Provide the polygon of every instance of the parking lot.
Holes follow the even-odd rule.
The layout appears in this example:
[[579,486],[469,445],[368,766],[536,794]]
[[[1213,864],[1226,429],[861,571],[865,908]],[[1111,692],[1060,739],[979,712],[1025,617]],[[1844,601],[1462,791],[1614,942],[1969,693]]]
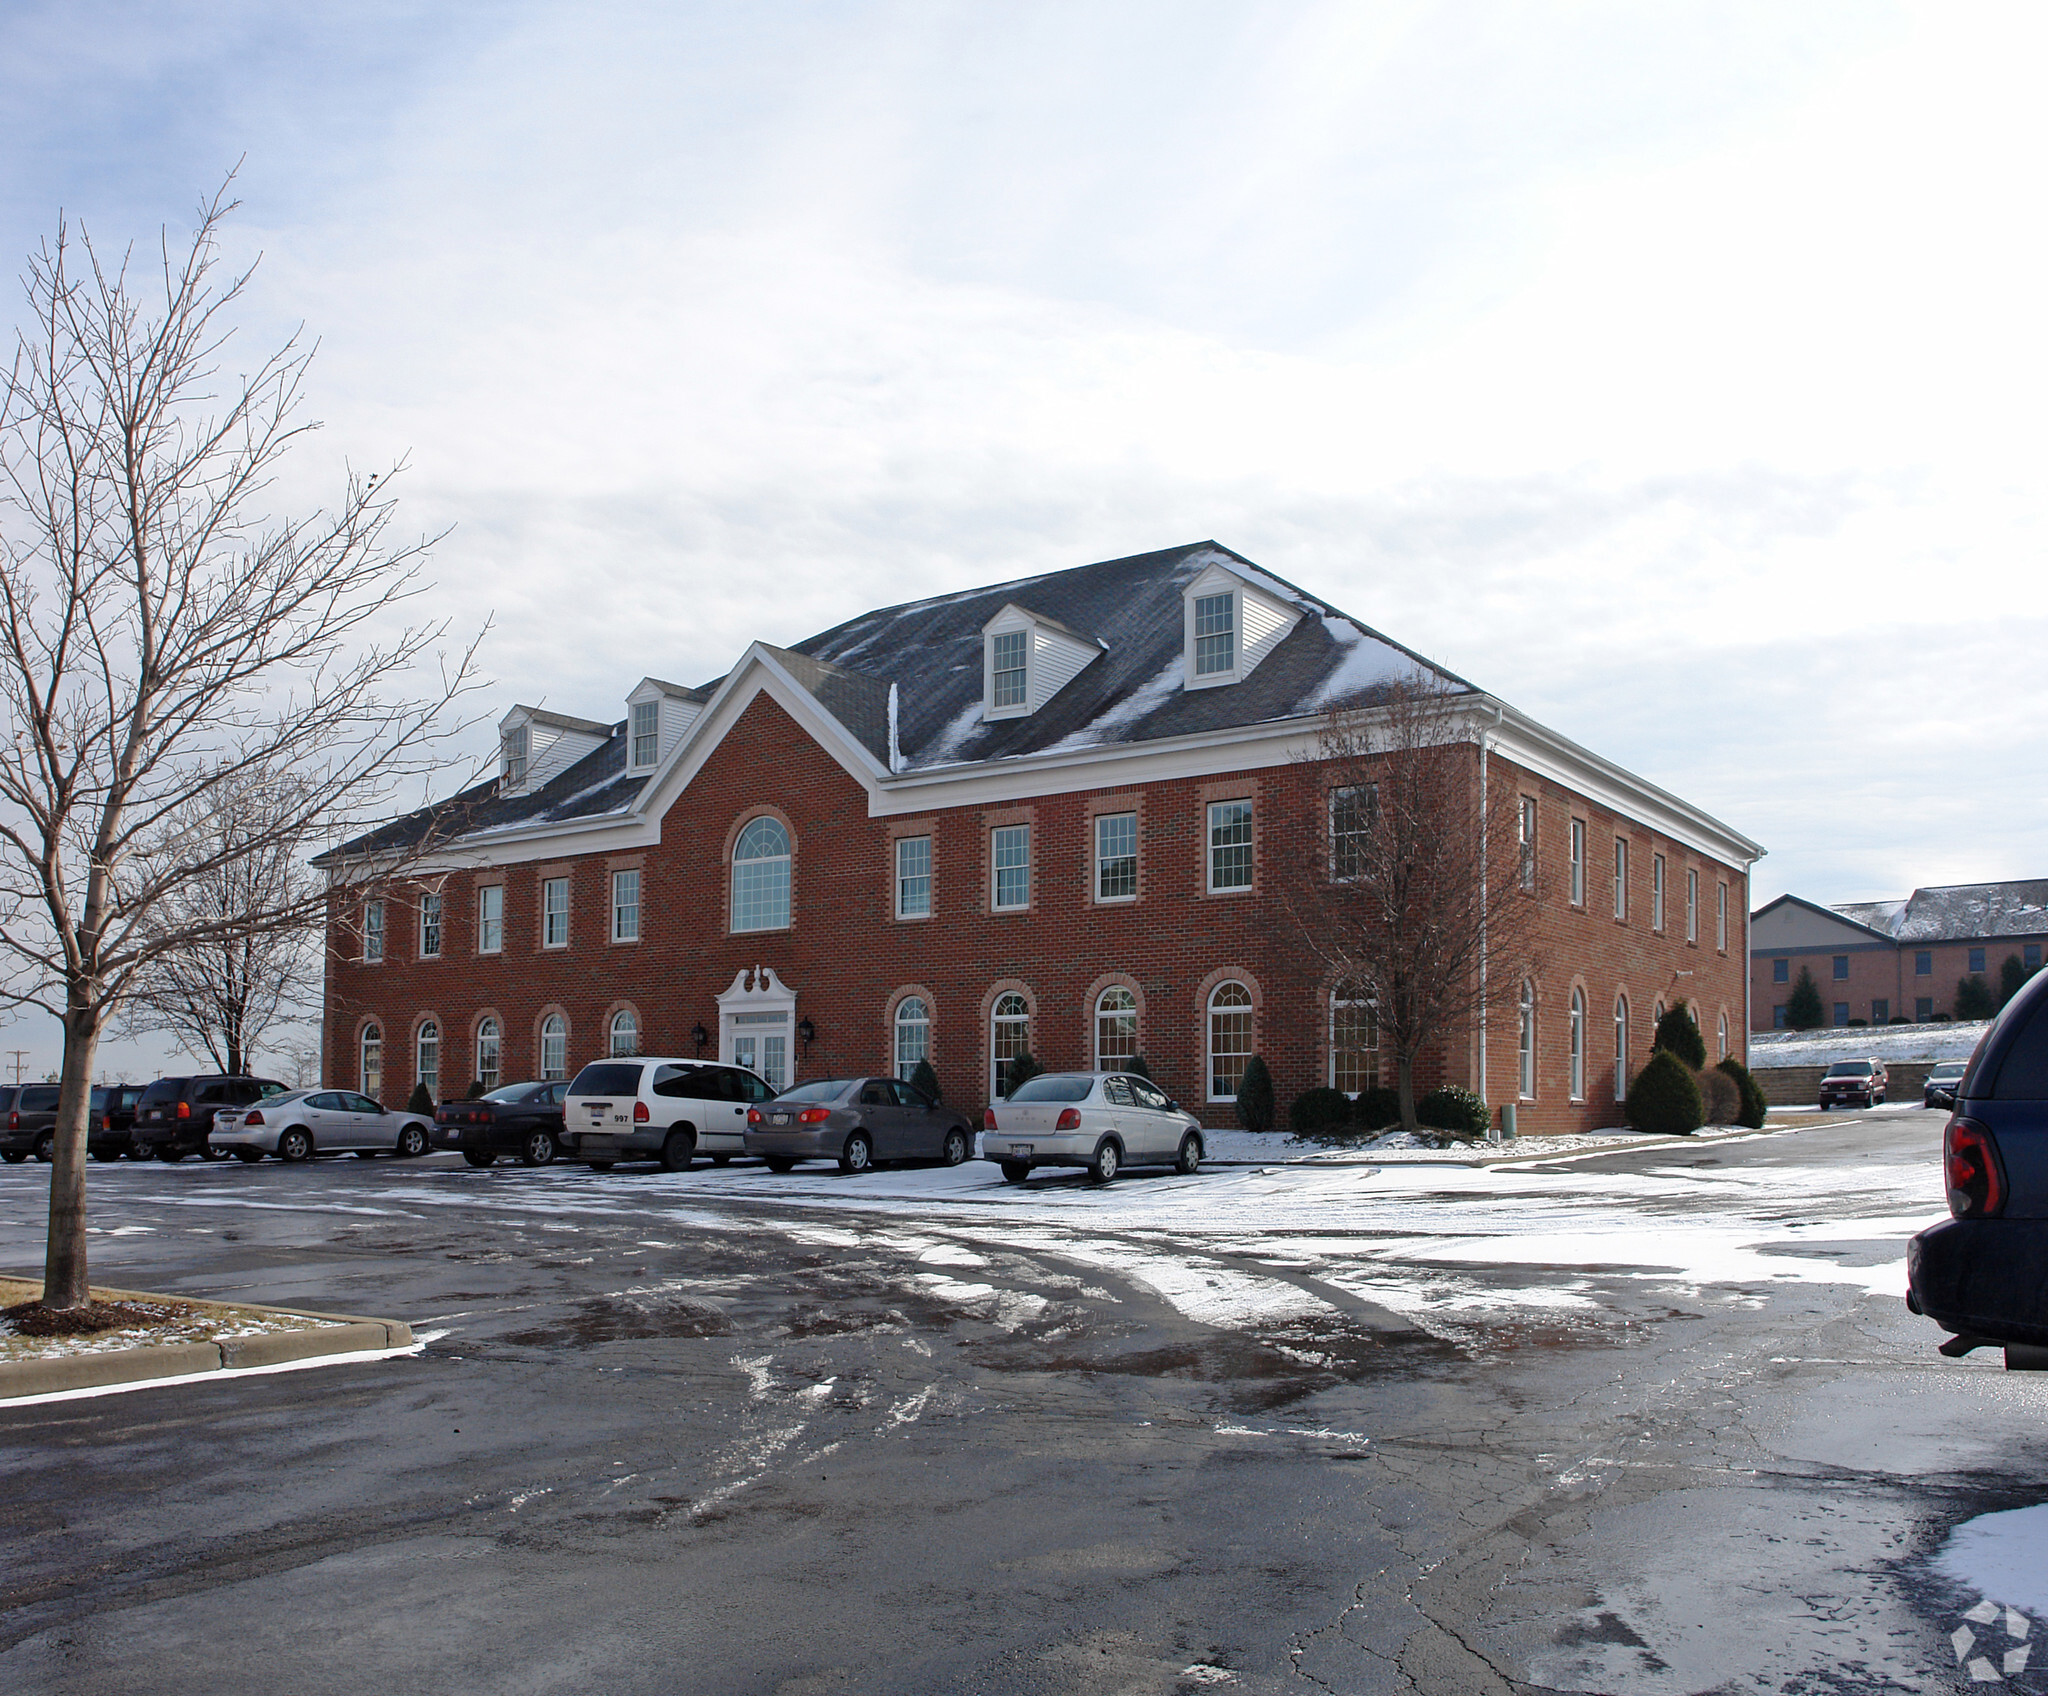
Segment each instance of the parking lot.
[[[992,1165],[890,1172],[469,1168],[458,1160],[94,1167],[95,1278],[112,1284],[404,1318],[427,1340],[419,1357],[0,1410],[0,1687],[27,1690],[921,1691],[1946,1689],[1961,1595],[1928,1564],[1953,1524],[2042,1497],[2044,1380],[1933,1354],[1940,1333],[1903,1309],[1903,1239],[1940,1214],[1939,1114],[1886,1110],[1747,1141],[1488,1170],[1358,1162],[1004,1184]],[[0,1266],[37,1264],[44,1167],[0,1170]]]

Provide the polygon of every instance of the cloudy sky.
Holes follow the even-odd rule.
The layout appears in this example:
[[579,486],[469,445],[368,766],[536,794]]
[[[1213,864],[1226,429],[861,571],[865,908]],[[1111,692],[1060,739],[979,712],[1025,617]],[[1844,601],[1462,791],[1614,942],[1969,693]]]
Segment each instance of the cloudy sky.
[[2042,592],[2044,36],[2039,7],[1943,4],[1067,4],[156,4],[15,0],[0,12],[0,250],[23,255],[66,210],[106,245],[173,226],[241,159],[231,255],[262,258],[246,316],[250,353],[302,321],[321,341],[312,406],[327,427],[278,494],[297,508],[330,498],[340,466],[409,458],[403,513],[417,530],[452,528],[434,569],[456,628],[490,619],[491,714],[516,700],[612,719],[639,676],[715,677],[752,637],[786,643],[874,605],[1211,536],[1227,543],[1763,841],[1755,892],[1841,900],[2048,871]]

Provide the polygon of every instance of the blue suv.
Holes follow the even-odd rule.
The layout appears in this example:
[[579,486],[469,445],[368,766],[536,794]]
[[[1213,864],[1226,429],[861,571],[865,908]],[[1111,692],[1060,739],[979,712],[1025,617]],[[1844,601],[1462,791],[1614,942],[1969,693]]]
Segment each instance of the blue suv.
[[1951,1218],[1919,1233],[1908,1246],[1909,1307],[1955,1333],[1940,1350],[1956,1357],[1982,1345],[2005,1345],[2008,1366],[2048,1367],[2048,971],[2029,979],[1985,1032],[1956,1091],[1942,1149]]

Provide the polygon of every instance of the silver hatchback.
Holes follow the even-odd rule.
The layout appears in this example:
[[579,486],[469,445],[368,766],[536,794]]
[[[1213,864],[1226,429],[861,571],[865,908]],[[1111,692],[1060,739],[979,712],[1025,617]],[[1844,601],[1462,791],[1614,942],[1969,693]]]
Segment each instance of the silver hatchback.
[[1108,1182],[1125,1165],[1171,1165],[1184,1176],[1198,1172],[1205,1151],[1201,1124],[1147,1078],[1133,1073],[1046,1073],[1029,1079],[1008,1097],[984,1110],[983,1157],[999,1163],[1005,1180],[1021,1183],[1038,1166],[1081,1167],[1099,1182]]
[[973,1134],[967,1117],[932,1100],[898,1078],[867,1077],[824,1080],[800,1084],[748,1112],[745,1152],[762,1157],[772,1171],[785,1172],[804,1159],[833,1158],[842,1172],[860,1172],[887,1160],[928,1160],[955,1167],[972,1155]]

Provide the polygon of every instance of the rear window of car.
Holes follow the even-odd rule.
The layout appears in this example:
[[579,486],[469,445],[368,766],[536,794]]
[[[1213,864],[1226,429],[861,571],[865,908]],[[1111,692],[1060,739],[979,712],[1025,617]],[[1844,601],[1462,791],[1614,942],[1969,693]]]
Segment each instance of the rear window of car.
[[1868,1061],[1847,1061],[1835,1063],[1826,1074],[1830,1077],[1866,1077],[1872,1075],[1872,1064]]
[[1030,1079],[1013,1091],[1008,1100],[1015,1102],[1076,1102],[1085,1099],[1092,1091],[1096,1080],[1090,1075],[1047,1074]]
[[536,1087],[528,1082],[504,1087],[484,1093],[479,1099],[499,1103],[519,1103]]
[[43,1112],[54,1111],[58,1105],[61,1087],[57,1085],[26,1086],[22,1089],[17,1110],[23,1112]]
[[856,1080],[846,1079],[829,1079],[806,1082],[795,1086],[785,1091],[775,1099],[788,1101],[813,1102],[836,1100],[847,1091]]
[[2035,1101],[2048,1100],[2048,995],[2036,998],[2024,1024],[2014,1033],[2006,1048],[1990,1091],[1993,1099]]
[[636,1063],[601,1062],[587,1065],[579,1072],[571,1086],[569,1093],[577,1096],[594,1095],[637,1095],[644,1067]]
[[165,1078],[154,1081],[146,1088],[137,1105],[146,1103],[151,1104],[173,1102],[181,1099],[190,1080],[186,1078]]

